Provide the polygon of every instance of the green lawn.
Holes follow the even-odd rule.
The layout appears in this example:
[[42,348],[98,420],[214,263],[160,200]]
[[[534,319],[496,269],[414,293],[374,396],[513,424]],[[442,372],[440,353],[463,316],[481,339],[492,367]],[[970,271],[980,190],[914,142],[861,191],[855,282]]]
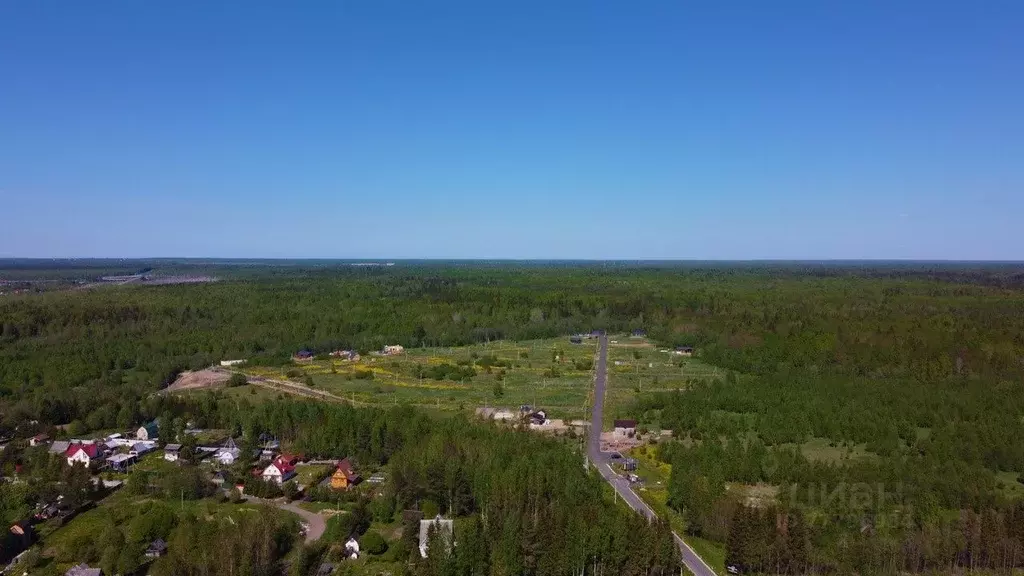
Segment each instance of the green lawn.
[[997,474],[996,479],[1001,491],[1007,498],[1014,499],[1024,498],[1024,484],[1017,480],[1021,476],[1015,472],[1008,472],[1004,471]]
[[313,464],[299,464],[295,469],[297,476],[297,483],[303,486],[309,486],[314,479],[319,479],[322,473],[332,469],[333,467],[329,465]]
[[[840,463],[846,460],[852,460],[864,458],[876,458],[877,456],[867,450],[866,444],[854,445],[844,445],[837,443],[833,446],[832,441],[826,438],[820,438],[814,437],[800,445],[800,449],[804,457],[811,461],[831,463]],[[791,444],[782,446],[787,447],[795,446]]]
[[[604,423],[607,428],[615,418],[625,417],[625,411],[633,400],[641,393],[685,390],[693,380],[705,381],[723,378],[725,374],[723,370],[701,362],[698,358],[677,356],[644,338],[632,338],[621,335],[609,336],[608,373],[609,377],[605,403]],[[660,422],[653,421],[640,424],[660,427]]]

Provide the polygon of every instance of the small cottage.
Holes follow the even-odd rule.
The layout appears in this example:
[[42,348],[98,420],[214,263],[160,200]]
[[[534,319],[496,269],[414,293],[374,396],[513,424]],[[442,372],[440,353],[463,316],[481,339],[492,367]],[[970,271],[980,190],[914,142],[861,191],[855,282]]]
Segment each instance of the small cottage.
[[166,554],[168,546],[164,540],[158,538],[151,543],[145,552],[145,556],[149,558],[157,558]]
[[359,482],[360,478],[354,471],[350,461],[346,458],[339,462],[335,471],[331,477],[331,487],[337,490],[350,488]]
[[165,460],[171,462],[175,462],[179,459],[182,446],[181,444],[167,444],[164,448],[164,454],[163,456]]
[[635,436],[637,423],[636,420],[626,419],[615,420],[613,425],[614,429],[613,435],[617,438],[626,438]]

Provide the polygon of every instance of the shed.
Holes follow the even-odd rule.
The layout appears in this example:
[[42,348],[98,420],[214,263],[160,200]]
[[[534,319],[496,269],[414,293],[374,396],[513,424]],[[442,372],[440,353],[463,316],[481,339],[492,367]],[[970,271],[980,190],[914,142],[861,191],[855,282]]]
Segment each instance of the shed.
[[157,558],[166,554],[168,546],[164,540],[158,538],[150,544],[145,553],[146,557],[151,558]]
[[140,440],[152,440],[157,438],[158,430],[158,425],[156,421],[151,421],[141,426],[136,432],[136,438]]

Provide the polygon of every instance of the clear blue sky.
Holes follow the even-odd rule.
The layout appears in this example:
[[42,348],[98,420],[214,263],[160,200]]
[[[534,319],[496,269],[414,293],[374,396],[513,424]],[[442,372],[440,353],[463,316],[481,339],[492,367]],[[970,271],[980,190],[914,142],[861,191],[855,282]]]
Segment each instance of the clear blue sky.
[[57,257],[121,256],[321,257],[825,259],[829,258],[1024,259],[1024,1],[854,0],[611,2],[534,0],[273,2],[13,0],[0,3],[0,256]]

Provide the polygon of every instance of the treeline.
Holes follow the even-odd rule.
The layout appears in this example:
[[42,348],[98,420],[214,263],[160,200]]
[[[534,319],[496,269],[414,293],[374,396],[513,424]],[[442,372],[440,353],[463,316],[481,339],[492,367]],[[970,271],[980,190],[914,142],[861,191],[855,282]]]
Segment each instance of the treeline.
[[[969,388],[1004,385],[1003,394],[1019,391],[1024,351],[1024,294],[983,286],[888,278],[800,275],[791,268],[658,268],[599,266],[398,267],[355,271],[307,270],[302,277],[289,276],[290,268],[271,268],[261,277],[203,285],[112,288],[5,297],[0,302],[0,407],[4,415],[0,427],[23,417],[62,424],[87,418],[106,404],[103,389],[143,394],[171,382],[180,370],[201,368],[225,358],[247,358],[256,363],[285,364],[295,351],[306,348],[320,353],[340,348],[366,351],[397,343],[407,346],[453,346],[502,338],[523,339],[569,334],[596,328],[614,331],[643,328],[662,343],[695,345],[706,361],[748,374],[810,373],[812,379],[836,374],[879,382],[879,389],[909,380],[928,384],[957,376],[970,382]],[[930,413],[934,400],[918,412]]]

